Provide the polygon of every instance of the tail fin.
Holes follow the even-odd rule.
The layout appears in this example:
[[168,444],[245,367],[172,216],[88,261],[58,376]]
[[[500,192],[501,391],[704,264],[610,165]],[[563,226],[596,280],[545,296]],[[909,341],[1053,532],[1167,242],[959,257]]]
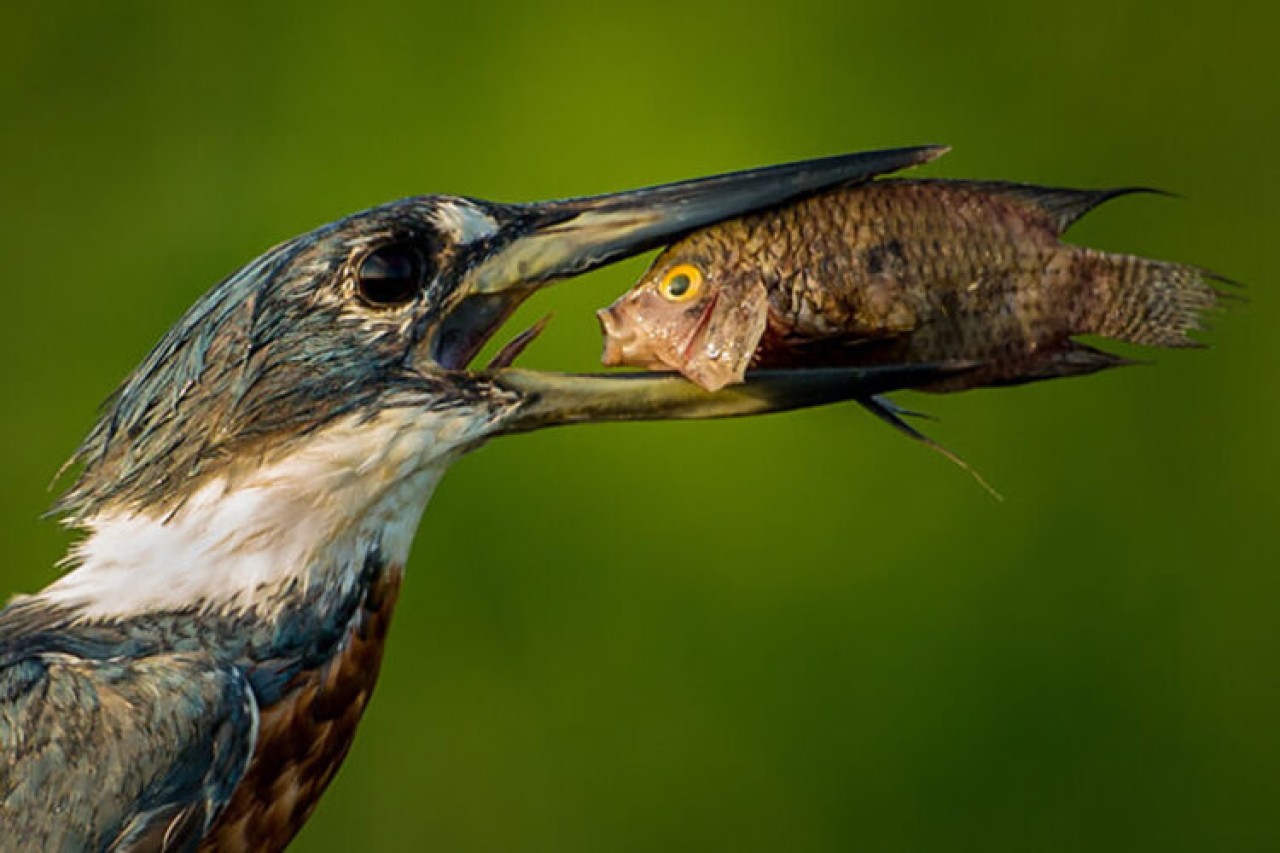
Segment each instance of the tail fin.
[[1219,277],[1193,266],[1145,259],[1134,256],[1089,252],[1092,257],[1093,303],[1086,322],[1089,333],[1146,346],[1187,347],[1199,345],[1188,333],[1201,330],[1203,314],[1218,304],[1219,294],[1209,282]]

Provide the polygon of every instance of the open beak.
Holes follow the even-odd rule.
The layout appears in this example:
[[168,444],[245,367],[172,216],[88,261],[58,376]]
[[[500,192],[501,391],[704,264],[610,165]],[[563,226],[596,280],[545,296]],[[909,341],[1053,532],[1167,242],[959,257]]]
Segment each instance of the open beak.
[[[949,150],[943,146],[924,146],[853,154],[763,168],[603,196],[501,207],[502,227],[485,241],[459,283],[455,305],[438,329],[435,360],[445,367],[460,369],[520,303],[540,287],[674,241],[699,228],[933,160]],[[671,374],[571,375],[505,369],[485,376],[519,395],[525,404],[500,430],[517,433],[550,425],[594,421],[724,417],[803,407],[864,397],[929,383],[970,365],[940,364],[877,367],[873,369],[829,369],[770,371],[749,376],[746,383],[711,394]]]
[[521,433],[552,426],[617,421],[716,419],[784,411],[851,400],[868,401],[884,393],[927,384],[974,368],[968,361],[932,364],[896,365],[861,368],[826,368],[769,370],[748,374],[746,382],[711,393],[673,373],[591,374],[566,374],[510,369],[497,372],[492,379],[503,389],[517,393],[521,403],[502,420],[496,432],[503,434]]

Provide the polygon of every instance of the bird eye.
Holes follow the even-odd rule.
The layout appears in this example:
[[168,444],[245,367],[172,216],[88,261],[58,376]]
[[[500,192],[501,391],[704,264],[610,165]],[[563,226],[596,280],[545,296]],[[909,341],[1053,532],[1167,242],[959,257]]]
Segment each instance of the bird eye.
[[372,251],[360,262],[356,276],[356,286],[360,297],[368,304],[374,307],[383,308],[402,306],[414,300],[422,289],[424,264],[420,253],[412,245],[388,245]]
[[665,299],[675,302],[684,302],[694,299],[700,293],[703,282],[703,276],[698,268],[689,264],[680,264],[667,271],[663,277],[659,286],[659,292]]

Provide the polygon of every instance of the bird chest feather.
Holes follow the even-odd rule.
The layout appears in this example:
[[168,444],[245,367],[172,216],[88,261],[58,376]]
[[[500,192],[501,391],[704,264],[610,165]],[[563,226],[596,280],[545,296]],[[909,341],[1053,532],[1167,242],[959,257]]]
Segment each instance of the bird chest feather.
[[378,677],[386,634],[403,575],[398,567],[391,567],[371,585],[335,657],[318,667],[293,676],[280,700],[261,709],[257,744],[249,768],[199,849],[207,851],[281,850],[304,824],[345,757]]

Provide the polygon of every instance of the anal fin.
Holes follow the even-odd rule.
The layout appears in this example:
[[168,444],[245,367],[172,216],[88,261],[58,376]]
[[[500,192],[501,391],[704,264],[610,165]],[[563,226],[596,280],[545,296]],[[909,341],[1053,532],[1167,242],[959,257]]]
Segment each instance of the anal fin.
[[1016,386],[1040,381],[1086,375],[1112,368],[1144,363],[1112,354],[1077,341],[1067,340],[1035,352],[1022,354],[1012,358],[1006,357],[986,359],[966,373],[923,386],[918,389],[929,393],[951,393],[978,388]]

